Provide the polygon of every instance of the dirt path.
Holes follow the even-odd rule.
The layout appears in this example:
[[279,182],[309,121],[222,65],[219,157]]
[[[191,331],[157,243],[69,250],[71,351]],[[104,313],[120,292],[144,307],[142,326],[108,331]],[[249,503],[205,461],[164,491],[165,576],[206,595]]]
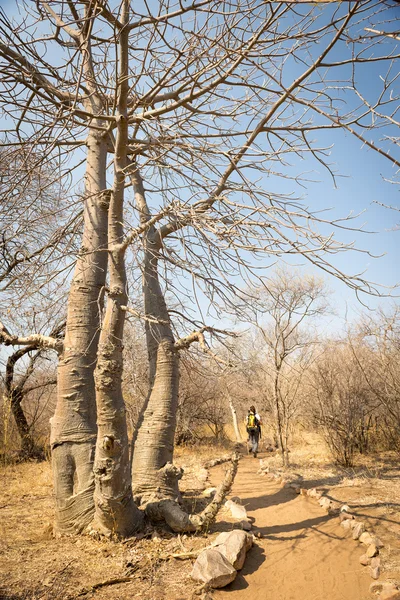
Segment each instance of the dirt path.
[[[240,497],[253,521],[254,532],[260,532],[263,536],[248,554],[245,566],[231,585],[213,595],[216,600],[265,600],[269,598],[273,600],[364,600],[370,597],[368,590],[371,580],[367,571],[358,561],[362,551],[358,543],[346,538],[337,518],[330,517],[314,500],[294,494],[293,490],[284,489],[256,474],[259,467],[259,461],[247,456],[241,460],[232,494]],[[217,471],[214,476],[216,481],[218,477]]]

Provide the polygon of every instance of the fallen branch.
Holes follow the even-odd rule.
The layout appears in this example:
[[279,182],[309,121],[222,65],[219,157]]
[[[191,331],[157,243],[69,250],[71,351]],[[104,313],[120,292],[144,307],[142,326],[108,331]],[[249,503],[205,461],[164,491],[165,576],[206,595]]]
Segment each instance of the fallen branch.
[[76,595],[72,598],[77,598],[88,594],[100,588],[128,582],[133,581],[134,578],[131,576],[124,576],[122,577],[117,577],[93,584],[92,586],[83,589]]
[[239,454],[235,452],[231,458],[231,464],[227,470],[224,479],[218,487],[214,497],[204,510],[199,514],[189,514],[184,511],[176,501],[170,499],[158,500],[147,504],[145,510],[147,515],[151,520],[158,521],[164,520],[171,528],[174,532],[191,532],[208,530],[214,521],[233,483],[238,468]]

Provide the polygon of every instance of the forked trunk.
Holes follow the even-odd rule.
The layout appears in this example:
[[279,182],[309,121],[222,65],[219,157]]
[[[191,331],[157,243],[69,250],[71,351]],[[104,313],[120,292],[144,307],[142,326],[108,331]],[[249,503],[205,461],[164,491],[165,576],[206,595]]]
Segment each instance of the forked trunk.
[[88,135],[87,146],[88,150],[85,189],[84,212],[84,227],[81,251],[78,257],[69,294],[64,350],[59,359],[57,401],[55,413],[51,420],[51,440],[53,472],[56,501],[56,528],[60,534],[81,532],[92,519],[94,510],[94,488],[93,463],[97,429],[94,379],[93,375],[96,362],[104,287],[106,279],[107,259],[107,227],[108,195],[106,191],[106,162],[107,152],[105,140],[94,132]]
[[[128,129],[127,109],[128,83],[128,40],[129,32],[126,26],[119,35],[119,63],[120,71],[117,75],[118,87],[117,118],[117,132],[114,155],[114,180],[108,216],[109,289],[106,312],[101,333],[95,378],[96,383],[97,418],[98,430],[94,470],[95,478],[95,516],[92,526],[95,531],[107,535],[115,534],[119,537],[130,536],[142,523],[142,515],[133,502],[125,405],[122,394],[123,338],[125,312],[121,307],[127,304],[125,261],[126,246],[123,242],[124,193],[127,161]],[[125,27],[129,21],[129,0],[123,0],[121,19]]]
[[[161,245],[161,234],[151,226],[146,233],[144,240],[144,258],[143,287],[146,323],[146,335],[150,369],[150,393],[142,424],[137,435],[132,463],[133,488],[135,499],[145,507],[146,513],[152,520],[165,522],[176,532],[193,531],[209,527],[218,512],[223,500],[233,481],[237,468],[238,456],[234,457],[232,464],[213,501],[200,515],[189,515],[179,505],[180,497],[178,483],[183,471],[173,465],[174,444],[179,385],[179,352],[175,343],[163,292],[159,283],[158,267]],[[135,190],[135,196],[143,225],[150,218],[140,174],[135,169],[131,175]]]
[[145,260],[143,286],[145,304],[147,344],[150,364],[151,390],[142,425],[138,432],[133,459],[132,471],[134,495],[143,503],[151,499],[171,499],[175,500],[179,498],[178,481],[182,473],[172,465],[178,401],[179,371],[179,357],[174,347],[174,339],[164,298],[159,282],[157,269],[158,263],[158,249],[151,231],[146,237]]
[[107,302],[107,307],[100,340],[97,366],[95,375],[97,398],[97,418],[98,430],[94,471],[95,475],[95,517],[91,527],[97,532],[107,535],[114,534],[119,537],[128,537],[142,524],[142,515],[133,502],[125,405],[122,393],[123,343],[122,345],[125,313],[119,306],[126,304],[123,257],[117,250],[111,254],[110,267],[110,282],[112,289]]

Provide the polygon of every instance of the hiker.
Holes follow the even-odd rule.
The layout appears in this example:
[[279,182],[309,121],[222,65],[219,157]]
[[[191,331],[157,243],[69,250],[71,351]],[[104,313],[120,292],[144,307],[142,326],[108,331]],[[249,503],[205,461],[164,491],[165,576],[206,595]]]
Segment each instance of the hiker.
[[257,412],[254,406],[250,406],[246,420],[246,429],[249,437],[248,440],[250,444],[249,453],[253,453],[254,458],[257,458],[258,446],[259,439],[261,436],[261,421],[260,416]]

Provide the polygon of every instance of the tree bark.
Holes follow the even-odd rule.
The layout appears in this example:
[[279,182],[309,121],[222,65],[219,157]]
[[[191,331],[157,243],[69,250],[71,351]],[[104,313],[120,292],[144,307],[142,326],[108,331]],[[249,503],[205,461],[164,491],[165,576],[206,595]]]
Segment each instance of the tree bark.
[[230,409],[231,410],[234,429],[235,432],[236,442],[241,443],[242,439],[238,423],[237,414],[236,410],[229,392],[228,393],[228,398]]
[[108,194],[106,190],[106,170],[107,144],[102,134],[90,132],[87,139],[87,153],[84,208],[84,229],[80,253],[78,257],[69,294],[64,349],[59,361],[57,400],[55,413],[51,420],[51,439],[53,474],[56,500],[56,529],[63,534],[81,532],[92,519],[94,510],[94,489],[93,462],[97,429],[94,378],[94,370],[96,361],[107,264],[107,228]]
[[91,527],[101,534],[128,537],[141,525],[142,515],[133,502],[125,405],[122,392],[123,348],[123,336],[125,317],[125,311],[121,307],[127,304],[127,286],[125,266],[125,248],[123,244],[123,227],[124,193],[127,162],[128,129],[127,102],[129,81],[128,58],[128,42],[129,0],[123,0],[121,19],[125,27],[119,37],[119,59],[120,71],[118,75],[117,132],[114,156],[114,181],[108,215],[109,265],[109,290],[105,317],[102,326],[97,363],[95,374],[98,430],[94,470],[95,480],[95,517]]
[[21,404],[24,397],[24,386],[32,372],[38,353],[30,358],[30,363],[24,375],[16,385],[14,382],[14,369],[16,362],[35,348],[27,346],[19,349],[8,358],[6,366],[5,385],[5,401],[9,403],[21,441],[21,458],[26,459],[35,458],[44,459],[44,451],[36,445],[31,433],[31,427],[28,422]]
[[[181,476],[181,471],[172,466],[178,401],[179,371],[179,355],[174,346],[174,338],[167,308],[159,280],[158,269],[159,254],[161,247],[161,238],[155,227],[151,226],[146,232],[144,239],[143,293],[144,298],[146,337],[149,361],[149,395],[141,426],[138,431],[135,444],[132,465],[133,488],[135,499],[144,504],[150,500],[161,499],[179,500],[178,480]],[[142,179],[137,169],[133,169],[131,176],[135,191],[135,200],[140,213],[142,225],[150,220],[150,215],[146,201]]]

